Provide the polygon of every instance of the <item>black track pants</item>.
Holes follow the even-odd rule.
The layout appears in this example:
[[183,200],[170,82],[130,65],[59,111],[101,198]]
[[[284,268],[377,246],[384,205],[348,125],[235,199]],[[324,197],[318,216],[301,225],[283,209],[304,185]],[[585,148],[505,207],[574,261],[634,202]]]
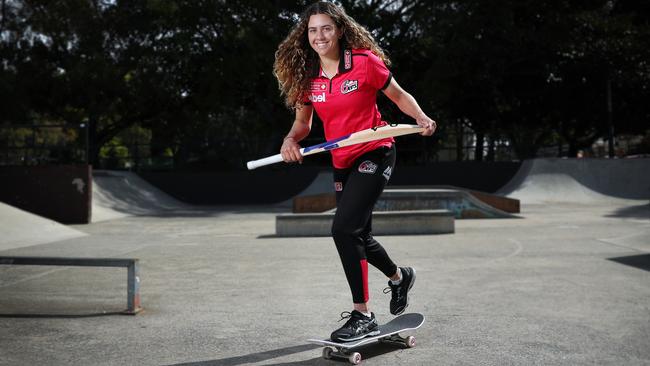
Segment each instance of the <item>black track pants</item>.
[[391,148],[383,147],[365,154],[358,158],[350,169],[334,169],[334,181],[336,193],[337,208],[332,227],[332,234],[351,290],[354,303],[364,303],[368,301],[368,263],[376,267],[388,277],[394,275],[397,268],[384,249],[371,235],[371,218],[373,207],[381,194],[389,178],[395,163],[396,152],[394,144]]

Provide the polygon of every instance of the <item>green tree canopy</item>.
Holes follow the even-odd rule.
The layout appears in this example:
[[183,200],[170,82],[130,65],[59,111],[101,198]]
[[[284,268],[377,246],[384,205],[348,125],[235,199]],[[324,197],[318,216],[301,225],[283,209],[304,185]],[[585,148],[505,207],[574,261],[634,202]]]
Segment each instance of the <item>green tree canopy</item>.
[[[62,123],[89,126],[91,161],[96,163],[100,150],[121,132],[136,125],[149,130],[152,155],[171,150],[179,165],[193,159],[210,160],[222,167],[241,167],[244,160],[275,152],[292,119],[292,112],[283,107],[272,70],[275,51],[308,1],[196,0],[150,0],[133,2],[116,0],[0,0],[0,124],[35,124]],[[489,2],[475,0],[435,1],[346,0],[341,2],[351,16],[368,27],[393,60],[393,72],[397,79],[440,124],[439,140],[459,138],[462,129],[474,132],[478,146],[498,140],[508,140],[519,158],[534,157],[541,146],[551,143],[568,144],[570,154],[609,134],[611,125],[616,134],[645,134],[649,116],[650,58],[650,6],[631,1],[567,1],[498,0]],[[396,122],[411,122],[384,98],[379,102],[386,119]],[[483,148],[478,148],[475,159],[483,159]],[[431,139],[425,149],[436,151]]]

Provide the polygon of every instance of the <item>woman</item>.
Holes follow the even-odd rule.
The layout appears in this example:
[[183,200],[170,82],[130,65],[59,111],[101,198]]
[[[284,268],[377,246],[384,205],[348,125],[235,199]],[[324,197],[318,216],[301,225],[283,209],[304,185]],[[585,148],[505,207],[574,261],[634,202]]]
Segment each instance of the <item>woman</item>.
[[[300,20],[277,49],[274,71],[288,107],[295,109],[295,120],[281,147],[281,153],[285,162],[303,162],[298,143],[309,134],[314,110],[323,122],[327,140],[384,124],[376,104],[376,93],[380,90],[406,114],[415,119],[417,124],[425,128],[421,135],[431,136],[437,125],[423,112],[414,98],[400,87],[385,65],[391,63],[368,31],[347,15],[341,7],[327,2],[318,2],[309,6],[302,15]],[[352,293],[353,311],[342,318],[349,318],[345,325],[332,333],[331,339],[337,341],[351,341],[379,333],[377,319],[369,310],[367,263],[371,264],[387,275],[392,293],[390,312],[395,315],[402,313],[408,305],[408,293],[415,280],[415,269],[408,267],[397,267],[380,244],[371,235],[371,216],[373,207],[390,177],[395,161],[395,146],[392,137],[370,142],[332,150],[337,208],[332,228],[332,234]]]

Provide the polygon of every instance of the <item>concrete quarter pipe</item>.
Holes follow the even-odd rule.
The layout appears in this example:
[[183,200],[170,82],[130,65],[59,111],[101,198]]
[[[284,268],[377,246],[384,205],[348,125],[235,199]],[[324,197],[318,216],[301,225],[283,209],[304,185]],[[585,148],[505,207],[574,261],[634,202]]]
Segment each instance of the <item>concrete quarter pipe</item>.
[[650,159],[561,159],[539,159],[525,160],[518,172],[497,194],[519,199],[524,204],[551,202],[592,203],[629,200],[650,200]]

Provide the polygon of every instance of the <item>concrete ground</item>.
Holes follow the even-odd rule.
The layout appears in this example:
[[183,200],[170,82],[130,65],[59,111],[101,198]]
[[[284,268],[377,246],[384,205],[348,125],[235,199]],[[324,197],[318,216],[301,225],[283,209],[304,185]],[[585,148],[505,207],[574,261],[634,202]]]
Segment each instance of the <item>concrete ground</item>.
[[[325,337],[338,326],[339,312],[351,310],[349,291],[331,238],[274,238],[274,216],[285,207],[224,207],[212,210],[184,210],[159,216],[131,217],[72,227],[88,235],[50,243],[0,251],[0,255],[32,255],[134,257],[141,259],[141,289],[144,312],[135,316],[113,315],[126,307],[126,269],[0,266],[0,365],[341,365],[345,362],[321,360],[321,348],[305,343],[306,338]],[[424,313],[428,320],[415,334],[419,343],[416,348],[404,350],[388,346],[373,346],[362,350],[367,365],[650,365],[650,206],[647,201],[624,204],[523,204],[521,219],[457,220],[455,235],[377,237],[397,263],[416,267],[418,275],[408,311]],[[371,303],[381,323],[392,319],[388,312],[389,295],[381,294],[387,282],[377,270],[370,271]]]

